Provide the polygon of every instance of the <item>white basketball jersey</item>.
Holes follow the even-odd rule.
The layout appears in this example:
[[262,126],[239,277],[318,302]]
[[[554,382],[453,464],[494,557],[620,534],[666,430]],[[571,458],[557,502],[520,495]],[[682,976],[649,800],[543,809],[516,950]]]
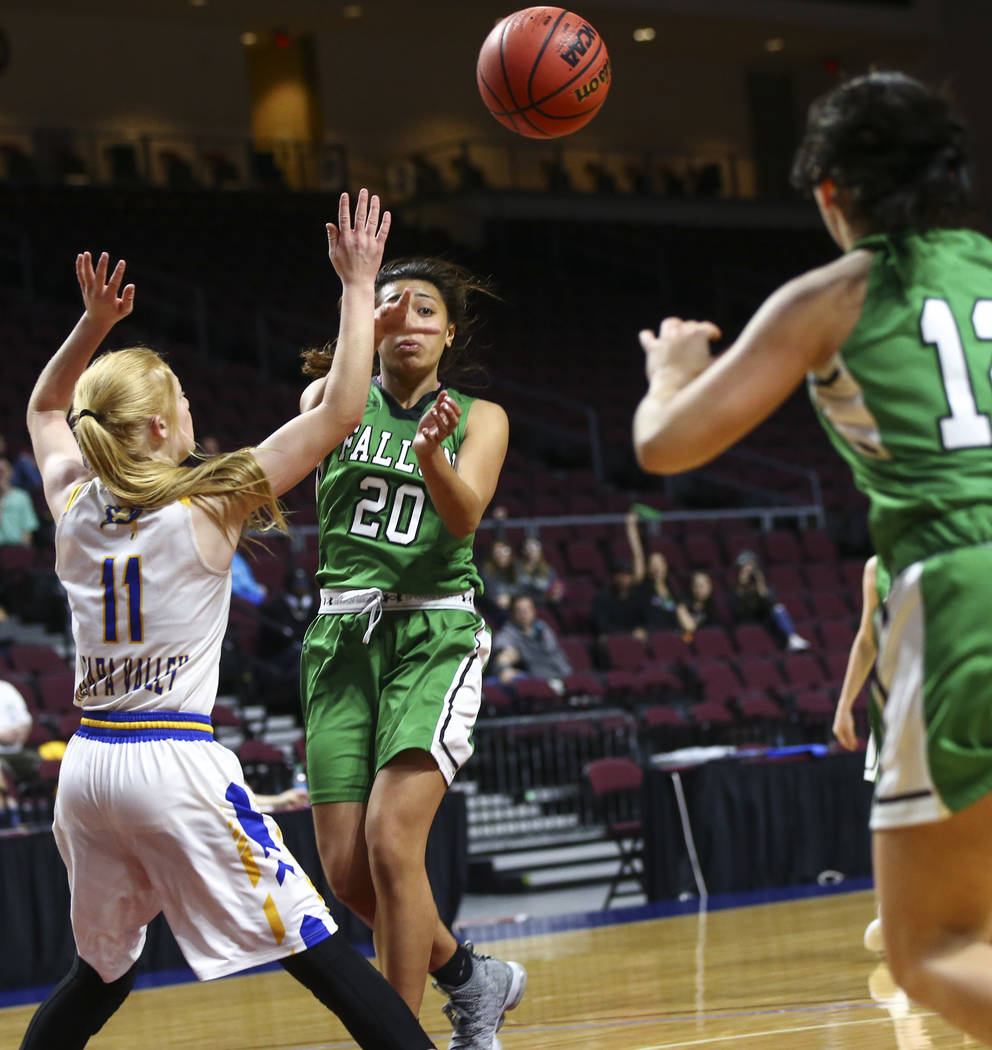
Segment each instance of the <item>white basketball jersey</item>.
[[87,710],[167,710],[209,714],[215,701],[221,645],[227,625],[231,590],[231,573],[211,570],[203,562],[196,547],[191,510],[187,502],[176,502],[155,510],[122,507],[96,478],[77,489],[56,529],[56,571],[68,594],[76,652],[75,704]]

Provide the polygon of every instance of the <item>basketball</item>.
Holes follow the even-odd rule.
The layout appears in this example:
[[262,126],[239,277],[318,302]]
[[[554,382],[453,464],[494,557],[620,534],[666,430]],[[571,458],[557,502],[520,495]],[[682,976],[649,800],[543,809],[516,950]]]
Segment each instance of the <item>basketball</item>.
[[495,25],[481,47],[477,64],[477,84],[484,103],[495,119],[514,132],[529,138],[557,138],[579,130],[595,116],[609,92],[611,69],[606,46],[596,30],[579,15],[561,8],[541,6],[528,8],[508,15]]

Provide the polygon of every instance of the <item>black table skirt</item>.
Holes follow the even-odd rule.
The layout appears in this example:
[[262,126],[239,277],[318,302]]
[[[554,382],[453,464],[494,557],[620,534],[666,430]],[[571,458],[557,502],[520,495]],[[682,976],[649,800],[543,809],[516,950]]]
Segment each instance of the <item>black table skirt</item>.
[[[867,826],[873,786],[863,780],[864,753],[844,753],[815,758],[769,761],[719,760],[680,771],[690,825],[706,887],[710,894],[756,890],[834,880],[834,872],[846,878],[871,875],[870,833]],[[672,900],[684,891],[695,892],[671,773],[652,768],[645,780],[645,866],[649,900]]]
[[[4,950],[0,954],[0,990],[46,986],[58,982],[70,966],[76,952],[69,920],[69,897],[66,873],[50,829],[0,838],[0,928]],[[447,792],[432,827],[427,846],[427,869],[442,920],[450,925],[454,920],[467,883],[467,824],[465,798],[461,792]],[[286,844],[328,903],[332,915],[349,939],[360,944],[371,942],[370,930],[332,897],[322,874],[316,847],[310,810],[275,814]],[[161,914],[150,925],[140,967],[141,972],[177,969],[187,965]]]

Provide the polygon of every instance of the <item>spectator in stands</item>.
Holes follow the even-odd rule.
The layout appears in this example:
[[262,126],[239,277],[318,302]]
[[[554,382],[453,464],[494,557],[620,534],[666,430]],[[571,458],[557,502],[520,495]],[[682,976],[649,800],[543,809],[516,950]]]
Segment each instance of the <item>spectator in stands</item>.
[[36,778],[41,760],[37,750],[26,746],[33,722],[32,716],[20,691],[10,682],[0,679],[0,824],[10,821],[10,815],[16,811],[17,801],[16,789],[18,784]]
[[210,434],[205,436],[200,443],[200,452],[203,457],[212,457],[220,454],[221,450],[220,444],[218,438],[214,435]]
[[528,594],[518,594],[512,600],[509,619],[493,640],[494,652],[491,667],[501,685],[510,685],[518,678],[526,676],[546,679],[559,693],[564,689],[563,680],[572,670],[570,660],[562,650],[554,631],[546,622],[538,618],[535,603]]
[[265,600],[267,593],[267,588],[256,580],[248,562],[239,551],[235,551],[231,565],[232,581],[232,595],[242,599],[253,605],[260,605]]
[[480,569],[480,574],[483,585],[482,608],[484,614],[491,625],[498,627],[506,620],[513,596],[518,593],[519,581],[519,567],[512,548],[505,540],[497,539],[493,544]]
[[668,562],[662,551],[652,551],[646,559],[639,528],[639,514],[631,510],[626,516],[626,534],[632,557],[632,570],[636,587],[640,589],[645,608],[645,622],[648,629],[662,630],[681,626],[678,611],[680,599],[670,583]]
[[768,626],[788,650],[795,651],[809,649],[811,644],[796,632],[791,616],[783,604],[776,601],[773,589],[768,583],[755,553],[744,550],[736,558],[737,573],[734,586],[730,594],[731,615],[736,623],[757,622]]
[[258,661],[255,670],[255,680],[262,702],[270,709],[299,715],[299,663],[305,633],[316,612],[315,592],[311,575],[302,567],[294,567],[288,575],[285,588],[270,596],[259,608],[260,622],[257,651]]
[[0,460],[0,545],[15,545],[30,546],[32,542],[32,535],[38,528],[40,523],[34,509],[30,495],[23,489],[16,487],[12,484],[13,470],[10,460],[4,455]]
[[599,589],[593,600],[592,617],[597,635],[628,633],[642,641],[647,641],[648,605],[643,587],[637,585],[632,562],[617,562],[612,574],[610,586]]
[[565,587],[557,572],[545,559],[542,541],[537,536],[527,536],[522,543],[520,557],[516,564],[517,581],[516,586],[517,593],[527,594],[539,605],[553,606],[559,604],[565,592]]
[[692,575],[690,583],[690,597],[677,605],[676,612],[678,624],[685,634],[691,635],[702,626],[713,623],[716,618],[716,613],[713,582],[709,573],[697,569]]
[[23,450],[12,458],[12,466],[13,470],[11,484],[28,492],[40,492],[42,485],[41,475],[33,454],[30,450]]

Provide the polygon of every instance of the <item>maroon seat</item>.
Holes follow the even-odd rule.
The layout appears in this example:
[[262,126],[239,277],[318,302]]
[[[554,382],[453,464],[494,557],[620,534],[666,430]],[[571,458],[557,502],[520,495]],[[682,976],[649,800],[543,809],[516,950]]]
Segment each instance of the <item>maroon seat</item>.
[[827,621],[820,626],[820,633],[824,650],[848,653],[855,637],[855,632],[848,621]]
[[65,659],[52,647],[42,643],[16,642],[11,644],[8,650],[8,659],[11,669],[18,672],[41,672],[57,670],[66,670],[68,665]]
[[737,648],[742,657],[766,655],[779,653],[780,647],[768,629],[758,623],[742,623],[735,628],[734,632]]
[[794,565],[800,563],[803,557],[799,539],[796,533],[785,529],[773,529],[763,535],[762,540],[762,548],[766,562],[770,565]]
[[74,671],[64,669],[64,663],[62,668],[49,671],[38,675],[37,682],[39,704],[47,713],[56,714],[67,712],[75,712],[78,725],[79,711],[73,704],[74,696],[75,678]]
[[700,660],[733,660],[737,655],[731,638],[723,628],[717,625],[706,625],[696,631],[692,639],[692,650]]
[[[643,789],[644,773],[640,766],[628,757],[609,757],[588,762],[583,769],[583,775],[590,789],[597,815],[603,822],[606,835],[616,845],[620,863],[609,884],[603,908],[607,909],[616,897],[638,895],[645,893],[643,822],[641,816],[641,797]],[[621,888],[624,883],[636,882],[636,888]]]
[[800,539],[804,560],[811,562],[836,562],[837,558],[836,546],[833,540],[825,530],[819,529],[809,529],[801,533]]
[[604,636],[601,641],[609,669],[617,669],[638,670],[650,662],[651,654],[644,643],[630,634],[613,634]]
[[776,662],[772,659],[762,656],[753,656],[739,660],[738,668],[746,688],[750,690],[771,690],[777,692],[783,691],[787,684]]
[[594,669],[587,643],[579,638],[571,637],[561,637],[560,642],[561,649],[569,659],[573,672],[588,672]]
[[736,698],[742,687],[741,680],[729,665],[720,663],[698,665],[697,673],[702,686],[702,697],[705,702],[711,702],[722,703]]
[[783,670],[788,683],[793,687],[803,689],[816,688],[825,685],[827,680],[823,667],[815,656],[808,653],[798,652],[785,654],[782,661]]

